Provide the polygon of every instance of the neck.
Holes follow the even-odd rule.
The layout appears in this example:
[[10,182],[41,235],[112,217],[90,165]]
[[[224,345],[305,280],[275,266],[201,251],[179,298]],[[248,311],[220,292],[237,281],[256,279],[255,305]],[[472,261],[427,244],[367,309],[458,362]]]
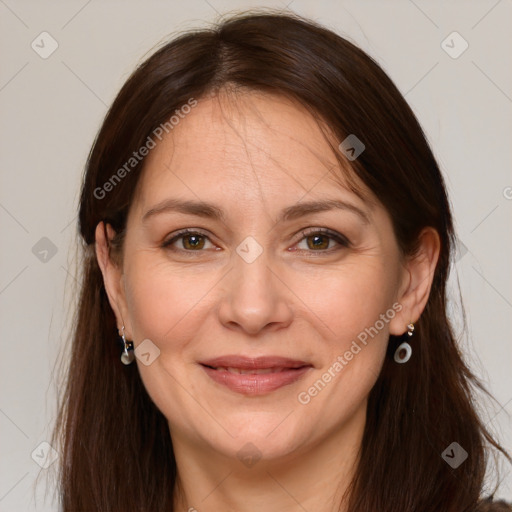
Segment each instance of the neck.
[[342,512],[347,510],[343,499],[355,471],[364,426],[365,412],[364,407],[345,425],[330,433],[319,441],[298,449],[284,457],[269,460],[261,459],[249,467],[242,464],[240,460],[227,457],[210,447],[201,446],[173,432],[172,437],[178,472],[174,511],[179,512],[214,512],[220,511],[247,512],[258,510],[269,512],[302,512],[306,511],[325,512]]

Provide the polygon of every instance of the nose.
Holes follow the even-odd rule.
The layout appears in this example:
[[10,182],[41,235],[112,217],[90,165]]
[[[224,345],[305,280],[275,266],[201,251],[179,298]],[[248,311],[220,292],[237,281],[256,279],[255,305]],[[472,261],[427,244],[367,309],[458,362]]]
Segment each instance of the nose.
[[235,254],[233,267],[226,277],[218,312],[220,321],[225,327],[252,335],[256,335],[263,331],[272,331],[287,327],[291,323],[293,316],[292,298],[294,293],[287,286],[285,275],[276,268],[267,258],[264,251],[255,261],[248,263]]

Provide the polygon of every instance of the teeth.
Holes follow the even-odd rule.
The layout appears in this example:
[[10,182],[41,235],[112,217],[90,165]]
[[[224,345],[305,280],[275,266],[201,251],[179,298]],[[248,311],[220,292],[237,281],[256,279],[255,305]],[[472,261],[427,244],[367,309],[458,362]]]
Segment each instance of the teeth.
[[254,369],[244,369],[228,367],[229,368],[223,367],[217,367],[216,370],[221,371],[226,371],[231,373],[240,374],[261,374],[276,373],[285,370],[285,368],[276,368]]

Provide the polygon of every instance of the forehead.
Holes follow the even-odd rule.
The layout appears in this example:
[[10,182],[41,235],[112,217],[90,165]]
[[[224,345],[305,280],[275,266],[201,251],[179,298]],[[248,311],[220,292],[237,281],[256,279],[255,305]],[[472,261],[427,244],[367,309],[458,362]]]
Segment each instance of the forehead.
[[345,186],[347,169],[342,170],[317,120],[300,104],[282,96],[253,91],[218,93],[198,100],[197,105],[186,114],[182,113],[179,120],[147,156],[137,190],[137,200],[140,210],[171,195],[225,201],[228,193],[234,200],[251,202],[260,199],[271,203],[288,197],[293,202],[307,195],[311,199],[335,191],[358,198]]

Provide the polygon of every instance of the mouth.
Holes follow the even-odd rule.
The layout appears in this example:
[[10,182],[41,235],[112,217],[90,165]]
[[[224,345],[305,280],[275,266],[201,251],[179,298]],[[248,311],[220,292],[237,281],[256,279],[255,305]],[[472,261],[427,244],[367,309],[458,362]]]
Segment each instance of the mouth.
[[246,369],[230,367],[213,367],[206,365],[209,368],[222,372],[227,372],[246,375],[258,375],[263,374],[276,373],[285,371],[290,370],[296,370],[304,367],[294,368],[287,367],[275,368],[251,369]]
[[302,378],[314,366],[307,362],[272,356],[254,358],[239,356],[228,356],[201,362],[200,364],[207,375],[214,381],[238,393],[246,395],[262,395],[276,390],[284,386],[292,384]]

